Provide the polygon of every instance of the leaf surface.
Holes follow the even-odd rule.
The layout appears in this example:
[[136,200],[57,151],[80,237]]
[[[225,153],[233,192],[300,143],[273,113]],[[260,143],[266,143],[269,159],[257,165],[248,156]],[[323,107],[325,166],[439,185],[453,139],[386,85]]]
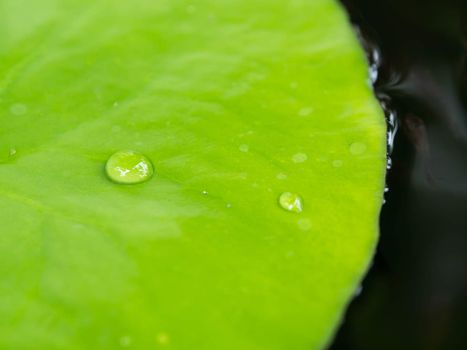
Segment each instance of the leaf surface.
[[[323,348],[329,340],[345,308],[368,265],[375,246],[385,173],[385,128],[383,115],[368,85],[365,59],[341,8],[332,0],[224,0],[191,2],[171,0],[98,1],[82,0],[0,0],[0,339],[0,349],[41,350],[173,349],[178,350],[306,350]],[[118,150],[136,150],[152,160],[155,173],[151,180],[137,185],[119,185],[108,180],[103,169],[109,156]],[[299,195],[304,203],[300,214],[282,209],[278,198],[284,191]]]

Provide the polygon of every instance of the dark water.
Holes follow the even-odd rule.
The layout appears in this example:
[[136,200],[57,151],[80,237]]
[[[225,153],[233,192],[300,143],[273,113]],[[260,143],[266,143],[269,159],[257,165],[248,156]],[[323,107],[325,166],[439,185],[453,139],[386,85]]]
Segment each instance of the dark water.
[[381,238],[375,262],[364,282],[362,294],[351,304],[343,324],[332,346],[332,350],[410,350],[426,349],[458,350],[467,349],[467,116],[466,112],[467,94],[467,1],[434,0],[430,1],[398,0],[342,0],[359,30],[373,68],[375,92],[385,108],[393,142],[390,146],[392,166],[387,175],[388,190],[381,217]]

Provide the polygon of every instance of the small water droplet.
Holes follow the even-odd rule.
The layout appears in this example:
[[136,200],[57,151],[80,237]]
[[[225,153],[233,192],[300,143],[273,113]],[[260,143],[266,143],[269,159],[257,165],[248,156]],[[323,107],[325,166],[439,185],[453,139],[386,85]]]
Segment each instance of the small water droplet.
[[26,105],[19,103],[11,105],[10,110],[11,113],[15,115],[23,115],[27,113],[28,109]]
[[246,152],[245,153],[249,151],[249,146],[246,144],[242,144],[239,146],[239,150],[242,152]]
[[277,179],[279,180],[283,180],[287,179],[287,175],[283,173],[278,173],[276,176]]
[[364,154],[367,148],[366,144],[359,142],[355,142],[351,144],[349,148],[350,153],[354,155],[359,155]]
[[342,167],[343,163],[343,161],[341,160],[334,160],[332,163],[333,167],[340,168],[338,167]]
[[389,170],[392,168],[392,160],[389,156],[387,159],[387,163],[386,167],[388,171]]
[[227,203],[226,206],[226,208],[231,208],[232,206],[232,204],[231,203]]
[[132,151],[118,151],[108,158],[105,168],[107,176],[114,182],[122,184],[137,184],[149,180],[152,176],[154,171],[153,166],[149,159],[147,157],[140,153]]
[[280,195],[279,199],[279,203],[282,208],[288,211],[299,213],[303,211],[303,205],[301,197],[299,195],[289,192],[285,192]]
[[127,336],[124,336],[120,338],[119,342],[122,347],[128,347],[130,346],[132,342],[131,337]]
[[208,191],[204,190],[201,192],[203,195],[208,195]]
[[298,113],[298,114],[300,117],[304,117],[308,116],[313,112],[313,108],[309,107],[305,107],[301,109],[300,109]]
[[159,333],[156,337],[157,342],[162,345],[165,345],[169,343],[170,339],[167,333],[161,332],[163,333]]
[[354,296],[357,297],[360,295],[363,289],[362,285],[359,285],[356,289],[354,293]]
[[387,193],[389,190],[389,188],[387,187],[384,188],[384,193]]
[[312,226],[311,221],[310,219],[306,218],[302,218],[297,221],[298,226],[301,230],[306,231],[310,230]]
[[9,152],[9,156],[12,157],[16,155],[17,154],[17,150],[14,148],[10,148]]
[[303,153],[297,153],[293,155],[292,159],[294,163],[301,163],[305,162],[308,158],[307,154]]
[[119,106],[119,101],[115,101],[113,104],[114,109],[115,108]]

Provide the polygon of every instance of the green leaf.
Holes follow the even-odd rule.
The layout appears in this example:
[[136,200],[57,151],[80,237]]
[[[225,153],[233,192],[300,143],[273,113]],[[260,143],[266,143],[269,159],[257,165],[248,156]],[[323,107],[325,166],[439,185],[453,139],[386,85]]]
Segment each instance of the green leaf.
[[[0,277],[0,348],[19,350],[167,349],[184,350],[306,350],[323,348],[329,340],[371,259],[375,246],[385,171],[385,129],[383,115],[368,85],[365,58],[341,8],[333,0],[200,0],[192,3],[174,0],[95,1],[87,0],[0,0]],[[104,170],[107,159],[118,150],[133,150],[147,156],[155,167],[151,180],[130,186],[109,181]]]

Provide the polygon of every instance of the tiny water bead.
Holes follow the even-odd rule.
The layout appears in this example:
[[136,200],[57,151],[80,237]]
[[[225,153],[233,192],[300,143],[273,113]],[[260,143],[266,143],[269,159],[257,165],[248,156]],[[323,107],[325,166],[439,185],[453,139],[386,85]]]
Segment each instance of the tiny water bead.
[[287,175],[283,173],[278,173],[276,176],[277,179],[279,180],[283,180],[287,179]]
[[133,151],[125,150],[127,151],[119,151],[110,156],[106,163],[105,170],[109,179],[117,183],[124,184],[135,184],[147,181],[152,177],[154,172],[153,165],[147,157],[140,153]]
[[353,142],[349,147],[349,152],[353,155],[359,155],[364,154],[367,148],[366,144],[359,142]]
[[239,147],[239,149],[240,151],[245,153],[249,151],[249,146],[246,144],[241,144]]
[[289,192],[283,192],[279,197],[279,205],[284,209],[288,211],[297,213],[301,213],[303,209],[303,202],[300,196],[297,194]]
[[298,114],[300,117],[304,117],[308,116],[313,112],[313,108],[309,107],[305,107],[301,109],[300,109],[298,113]]
[[301,163],[305,162],[308,158],[307,154],[303,153],[297,153],[293,155],[292,160],[295,163]]
[[14,115],[23,115],[27,113],[28,109],[26,105],[19,103],[17,103],[10,106],[10,112]]
[[17,154],[17,150],[15,148],[11,148],[9,151],[9,156],[12,157],[16,155]]
[[127,336],[124,336],[120,338],[119,342],[122,347],[127,347],[131,346],[132,341],[131,337]]

